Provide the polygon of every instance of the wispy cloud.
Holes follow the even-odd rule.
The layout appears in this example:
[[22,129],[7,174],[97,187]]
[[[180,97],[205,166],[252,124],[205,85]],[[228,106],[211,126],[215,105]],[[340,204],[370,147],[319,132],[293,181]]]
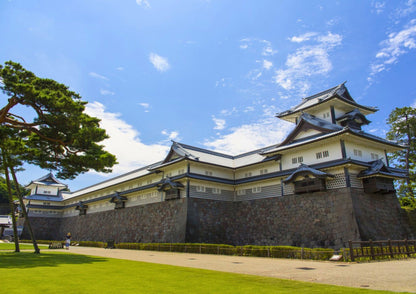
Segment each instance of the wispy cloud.
[[101,119],[100,126],[105,129],[110,138],[103,141],[102,143],[105,147],[106,150],[116,155],[119,164],[113,167],[114,173],[111,175],[127,172],[158,161],[166,155],[169,149],[170,144],[144,144],[140,139],[140,133],[131,126],[121,119],[121,115],[117,113],[111,113],[106,110],[104,105],[98,102],[88,103],[86,107],[86,113],[90,115]]
[[251,124],[246,124],[233,128],[230,133],[229,133],[211,141],[207,141],[203,144],[207,147],[216,151],[234,155],[240,154],[246,152],[279,143],[285,138],[289,131],[293,128],[292,124],[282,121],[278,122],[274,117],[264,119],[260,119],[258,122]]
[[108,78],[104,76],[94,72],[90,72],[89,75],[94,78],[105,80],[109,80]]
[[334,34],[330,32],[326,34],[313,33],[306,33],[300,36],[289,39],[296,43],[308,41],[308,44],[303,45],[294,52],[288,55],[285,62],[286,68],[276,70],[274,79],[277,84],[286,90],[291,90],[296,89],[301,96],[309,90],[310,86],[307,78],[319,75],[324,75],[328,73],[332,70],[332,63],[329,57],[329,52],[342,43],[342,36],[338,34]]
[[404,7],[397,8],[396,11],[396,16],[399,18],[405,17],[416,11],[416,0],[409,0],[405,3]]
[[263,68],[269,70],[273,65],[273,63],[272,62],[267,60],[263,60]]
[[223,130],[225,127],[226,121],[223,119],[216,118],[215,116],[212,116],[212,120],[213,120],[215,124],[214,129],[217,130]]
[[277,53],[277,50],[273,49],[272,45],[270,41],[261,39],[253,38],[244,38],[240,40],[240,45],[239,47],[244,50],[250,48],[254,48],[255,50],[260,49],[263,56],[271,56]]
[[116,68],[116,70],[121,71],[125,70],[124,69],[124,67],[120,66]]
[[145,110],[145,112],[149,112],[150,106],[150,104],[149,103],[145,103],[143,102],[138,104],[143,107]]
[[148,1],[146,0],[136,0],[136,3],[140,6],[142,6],[146,8],[150,8],[151,7]]
[[294,36],[288,39],[292,42],[299,43],[310,40],[313,37],[319,34],[315,32],[308,32],[298,36]]
[[373,11],[377,14],[381,14],[384,11],[385,7],[385,2],[377,1],[372,1],[371,6],[373,7]]
[[397,63],[400,56],[407,53],[411,50],[416,49],[416,19],[413,19],[401,30],[397,32],[393,32],[389,34],[387,39],[383,40],[380,44],[381,48],[375,55],[376,61],[370,65],[370,74],[368,80],[371,84],[374,80],[374,77],[379,73],[389,69],[391,65]]
[[103,89],[100,89],[100,94],[103,95],[114,95],[115,93],[111,91]]
[[177,131],[173,131],[169,132],[167,130],[163,130],[161,133],[169,138],[167,139],[170,140],[176,140],[178,138],[179,134]]
[[149,58],[150,61],[153,65],[158,71],[163,72],[167,71],[170,67],[170,65],[167,59],[167,58],[161,56],[155,53],[150,53]]

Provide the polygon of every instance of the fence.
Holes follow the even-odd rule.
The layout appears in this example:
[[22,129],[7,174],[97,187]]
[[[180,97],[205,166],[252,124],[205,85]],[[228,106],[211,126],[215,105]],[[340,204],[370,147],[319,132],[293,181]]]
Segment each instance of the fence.
[[413,254],[416,254],[416,240],[396,240],[374,241],[370,240],[368,241],[349,241],[349,250],[351,261],[355,261],[356,258],[369,257],[374,260],[379,257],[384,257],[393,258],[396,256],[405,256],[409,257]]

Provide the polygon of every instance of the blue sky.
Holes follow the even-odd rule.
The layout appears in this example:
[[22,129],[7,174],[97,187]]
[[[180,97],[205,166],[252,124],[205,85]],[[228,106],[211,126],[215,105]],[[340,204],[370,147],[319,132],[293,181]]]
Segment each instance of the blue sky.
[[[202,0],[161,1],[151,0],[97,1],[0,0],[0,25],[1,29],[0,64],[12,59],[41,77],[51,78],[67,85],[89,102],[87,109],[89,114],[100,118],[111,139],[104,142],[106,149],[117,156],[119,162],[111,176],[127,172],[162,159],[168,151],[172,140],[233,155],[281,142],[293,126],[274,117],[275,113],[285,110],[296,104],[304,97],[345,82],[352,96],[361,104],[379,107],[380,111],[368,117],[372,122],[365,130],[383,137],[387,129],[385,122],[388,115],[395,107],[416,106],[416,1],[286,1],[258,0],[254,1]],[[91,172],[80,176],[75,181],[65,181],[73,191],[104,180],[110,176]],[[21,183],[26,184],[48,172],[28,166],[26,171],[19,174]],[[6,97],[0,93],[0,100],[4,105]]]

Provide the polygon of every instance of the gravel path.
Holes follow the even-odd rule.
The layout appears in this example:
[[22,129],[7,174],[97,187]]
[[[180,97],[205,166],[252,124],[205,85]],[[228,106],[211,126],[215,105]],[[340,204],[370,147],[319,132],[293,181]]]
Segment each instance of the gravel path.
[[400,292],[404,291],[416,293],[416,259],[365,263],[329,262],[282,259],[214,255],[179,253],[115,249],[107,249],[75,246],[70,248],[69,252],[73,253],[105,257],[147,262],[204,269],[245,274],[265,276],[277,278],[326,284]]

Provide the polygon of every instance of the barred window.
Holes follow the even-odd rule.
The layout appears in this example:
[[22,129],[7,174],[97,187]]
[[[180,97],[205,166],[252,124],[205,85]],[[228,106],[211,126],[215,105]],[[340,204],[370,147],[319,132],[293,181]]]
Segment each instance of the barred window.
[[215,194],[221,194],[221,189],[217,188],[212,188],[212,193]]
[[261,191],[261,187],[257,186],[258,187],[253,187],[252,189],[252,193],[260,193]]
[[246,190],[244,189],[237,189],[237,195],[245,195],[246,194]]
[[199,192],[205,192],[206,190],[205,186],[196,186],[196,191]]

